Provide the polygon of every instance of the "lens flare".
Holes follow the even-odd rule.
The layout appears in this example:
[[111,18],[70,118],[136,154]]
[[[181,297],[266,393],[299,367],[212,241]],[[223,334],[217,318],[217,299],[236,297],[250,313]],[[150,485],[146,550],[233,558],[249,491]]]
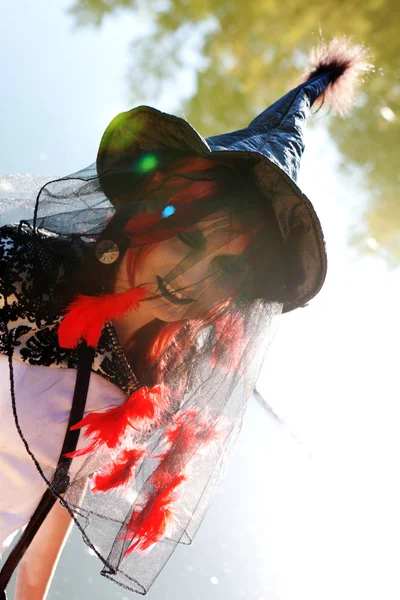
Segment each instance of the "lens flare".
[[165,207],[162,212],[162,217],[167,218],[174,214],[176,210],[174,206],[173,205],[169,205]]
[[144,174],[150,172],[156,168],[158,164],[158,160],[154,153],[145,154],[145,155],[139,159],[135,166],[135,170],[140,173]]

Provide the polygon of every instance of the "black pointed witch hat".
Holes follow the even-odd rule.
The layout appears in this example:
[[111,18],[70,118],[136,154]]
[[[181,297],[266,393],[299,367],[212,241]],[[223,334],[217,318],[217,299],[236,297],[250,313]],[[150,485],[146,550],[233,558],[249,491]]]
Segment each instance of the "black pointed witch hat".
[[304,130],[311,108],[317,99],[322,99],[342,114],[351,106],[355,88],[360,78],[371,66],[366,61],[366,49],[359,45],[353,45],[346,39],[335,38],[327,45],[322,45],[310,54],[313,65],[303,82],[265,110],[245,128],[205,139],[185,120],[147,106],[140,106],[116,116],[107,128],[102,138],[97,159],[97,170],[102,188],[111,201],[117,204],[115,193],[115,178],[128,173],[132,186],[136,184],[162,161],[161,156],[168,154],[170,158],[184,152],[231,164],[249,164],[259,188],[272,203],[283,238],[289,250],[290,259],[296,270],[296,284],[283,308],[284,313],[307,304],[321,289],[326,276],[327,260],[323,233],[320,222],[311,202],[298,187],[296,182],[304,147]]

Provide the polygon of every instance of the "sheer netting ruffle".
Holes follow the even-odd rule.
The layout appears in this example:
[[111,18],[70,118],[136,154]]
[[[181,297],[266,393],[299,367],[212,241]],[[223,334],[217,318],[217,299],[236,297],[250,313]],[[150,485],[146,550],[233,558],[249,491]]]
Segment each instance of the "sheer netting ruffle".
[[[121,413],[108,413],[110,436],[115,435],[114,443],[101,444],[96,434],[97,423],[90,419],[83,423],[79,454],[74,459],[70,486],[60,500],[74,518],[86,542],[103,562],[102,574],[129,589],[144,595],[178,544],[190,544],[206,512],[240,429],[247,402],[252,392],[271,337],[274,317],[282,311],[282,302],[260,298],[261,293],[245,293],[233,302],[224,305],[215,318],[202,323],[198,316],[187,313],[187,320],[163,346],[146,372],[141,373],[136,394],[149,389],[153,395],[153,412],[143,411],[140,420],[129,410],[132,394],[123,406],[125,421],[121,423]],[[57,327],[66,305],[71,300],[73,288],[97,294],[109,291],[106,285],[98,283],[98,275],[83,282],[78,277],[71,286],[63,282],[65,261],[78,260],[84,266],[115,215],[115,209],[101,190],[95,168],[92,166],[69,177],[54,181],[42,188],[29,229],[31,237],[30,251],[36,265],[37,279],[34,285],[26,287],[25,297],[16,297],[9,275],[13,264],[12,251],[7,265],[3,266],[0,283],[5,304],[1,314],[3,332],[10,357],[10,390],[19,432],[41,475],[54,494],[58,495],[52,484],[54,467],[43,463],[32,452],[31,430],[25,431],[18,419],[19,400],[13,378],[13,350],[19,341],[10,309],[17,302],[24,302],[26,314],[40,304],[49,307],[48,323],[39,326]],[[3,180],[1,204],[5,211],[5,196],[13,218],[15,206],[27,207],[33,190],[42,182],[16,177]],[[58,286],[52,298],[40,277],[44,256],[51,251],[51,237],[59,263]],[[202,219],[214,214],[209,231],[211,253],[219,247],[218,235],[233,223],[210,203],[209,209],[198,212]],[[164,209],[169,203],[158,195],[153,206],[147,196],[144,205],[131,207],[128,220]],[[187,223],[187,216],[183,210],[170,227],[181,230]],[[232,293],[230,280],[216,269],[212,281],[219,280]],[[194,254],[178,264],[181,273],[195,263]],[[128,248],[137,244],[143,229],[130,234]],[[246,289],[260,289],[260,283],[244,279]],[[160,224],[148,223],[146,233],[151,234]],[[116,239],[113,231],[112,239],[123,248],[123,241]],[[236,225],[235,236],[243,235]],[[18,188],[28,193],[19,195]],[[144,236],[143,247],[149,242]]]

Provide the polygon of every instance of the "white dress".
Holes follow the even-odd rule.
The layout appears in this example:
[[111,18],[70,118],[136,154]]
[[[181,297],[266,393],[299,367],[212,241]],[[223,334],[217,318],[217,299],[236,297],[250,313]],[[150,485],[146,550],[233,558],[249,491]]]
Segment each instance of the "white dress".
[[[52,473],[57,463],[63,442],[69,417],[77,372],[76,369],[59,368],[31,365],[19,360],[13,360],[15,393],[17,400],[18,420],[31,449],[45,473]],[[0,556],[15,532],[28,522],[46,489],[46,485],[31,458],[28,454],[16,428],[12,408],[9,374],[8,357],[0,353]],[[122,390],[96,373],[92,372],[90,382],[85,414],[121,405],[127,397]],[[85,457],[72,460],[70,473],[75,474]],[[81,434],[79,441],[78,448],[86,444]]]
[[[59,242],[57,237],[43,235],[48,244],[37,256],[33,250],[31,229],[27,227],[4,226],[0,232],[0,555],[9,542],[8,538],[28,522],[46,489],[46,484],[28,453],[16,427],[12,407],[8,358],[8,335],[11,336],[13,348],[13,378],[18,420],[29,447],[47,478],[52,479],[65,436],[74,391],[78,365],[76,352],[63,350],[58,346],[57,325],[60,317],[49,319],[46,309],[51,313],[52,301],[48,291],[54,289],[55,282],[69,264],[60,263],[55,250]],[[93,361],[85,414],[121,405],[139,383],[131,371],[111,324],[106,324]],[[38,296],[34,294],[35,269],[40,258],[40,275],[47,277]],[[72,460],[70,474],[75,475],[87,456]],[[5,293],[7,298],[6,329],[1,321]],[[81,434],[78,448],[86,444]]]

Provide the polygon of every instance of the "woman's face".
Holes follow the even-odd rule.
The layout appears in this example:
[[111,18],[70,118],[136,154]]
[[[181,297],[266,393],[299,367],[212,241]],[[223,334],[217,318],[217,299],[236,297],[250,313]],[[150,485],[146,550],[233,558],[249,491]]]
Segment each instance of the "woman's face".
[[115,291],[122,292],[133,287],[144,286],[149,294],[149,299],[141,303],[140,316],[148,321],[154,319],[170,322],[203,316],[214,306],[235,294],[248,274],[249,267],[246,263],[243,252],[248,242],[249,236],[243,232],[238,221],[226,212],[211,215],[174,237],[145,248],[145,251],[132,248],[125,253],[117,274]]

